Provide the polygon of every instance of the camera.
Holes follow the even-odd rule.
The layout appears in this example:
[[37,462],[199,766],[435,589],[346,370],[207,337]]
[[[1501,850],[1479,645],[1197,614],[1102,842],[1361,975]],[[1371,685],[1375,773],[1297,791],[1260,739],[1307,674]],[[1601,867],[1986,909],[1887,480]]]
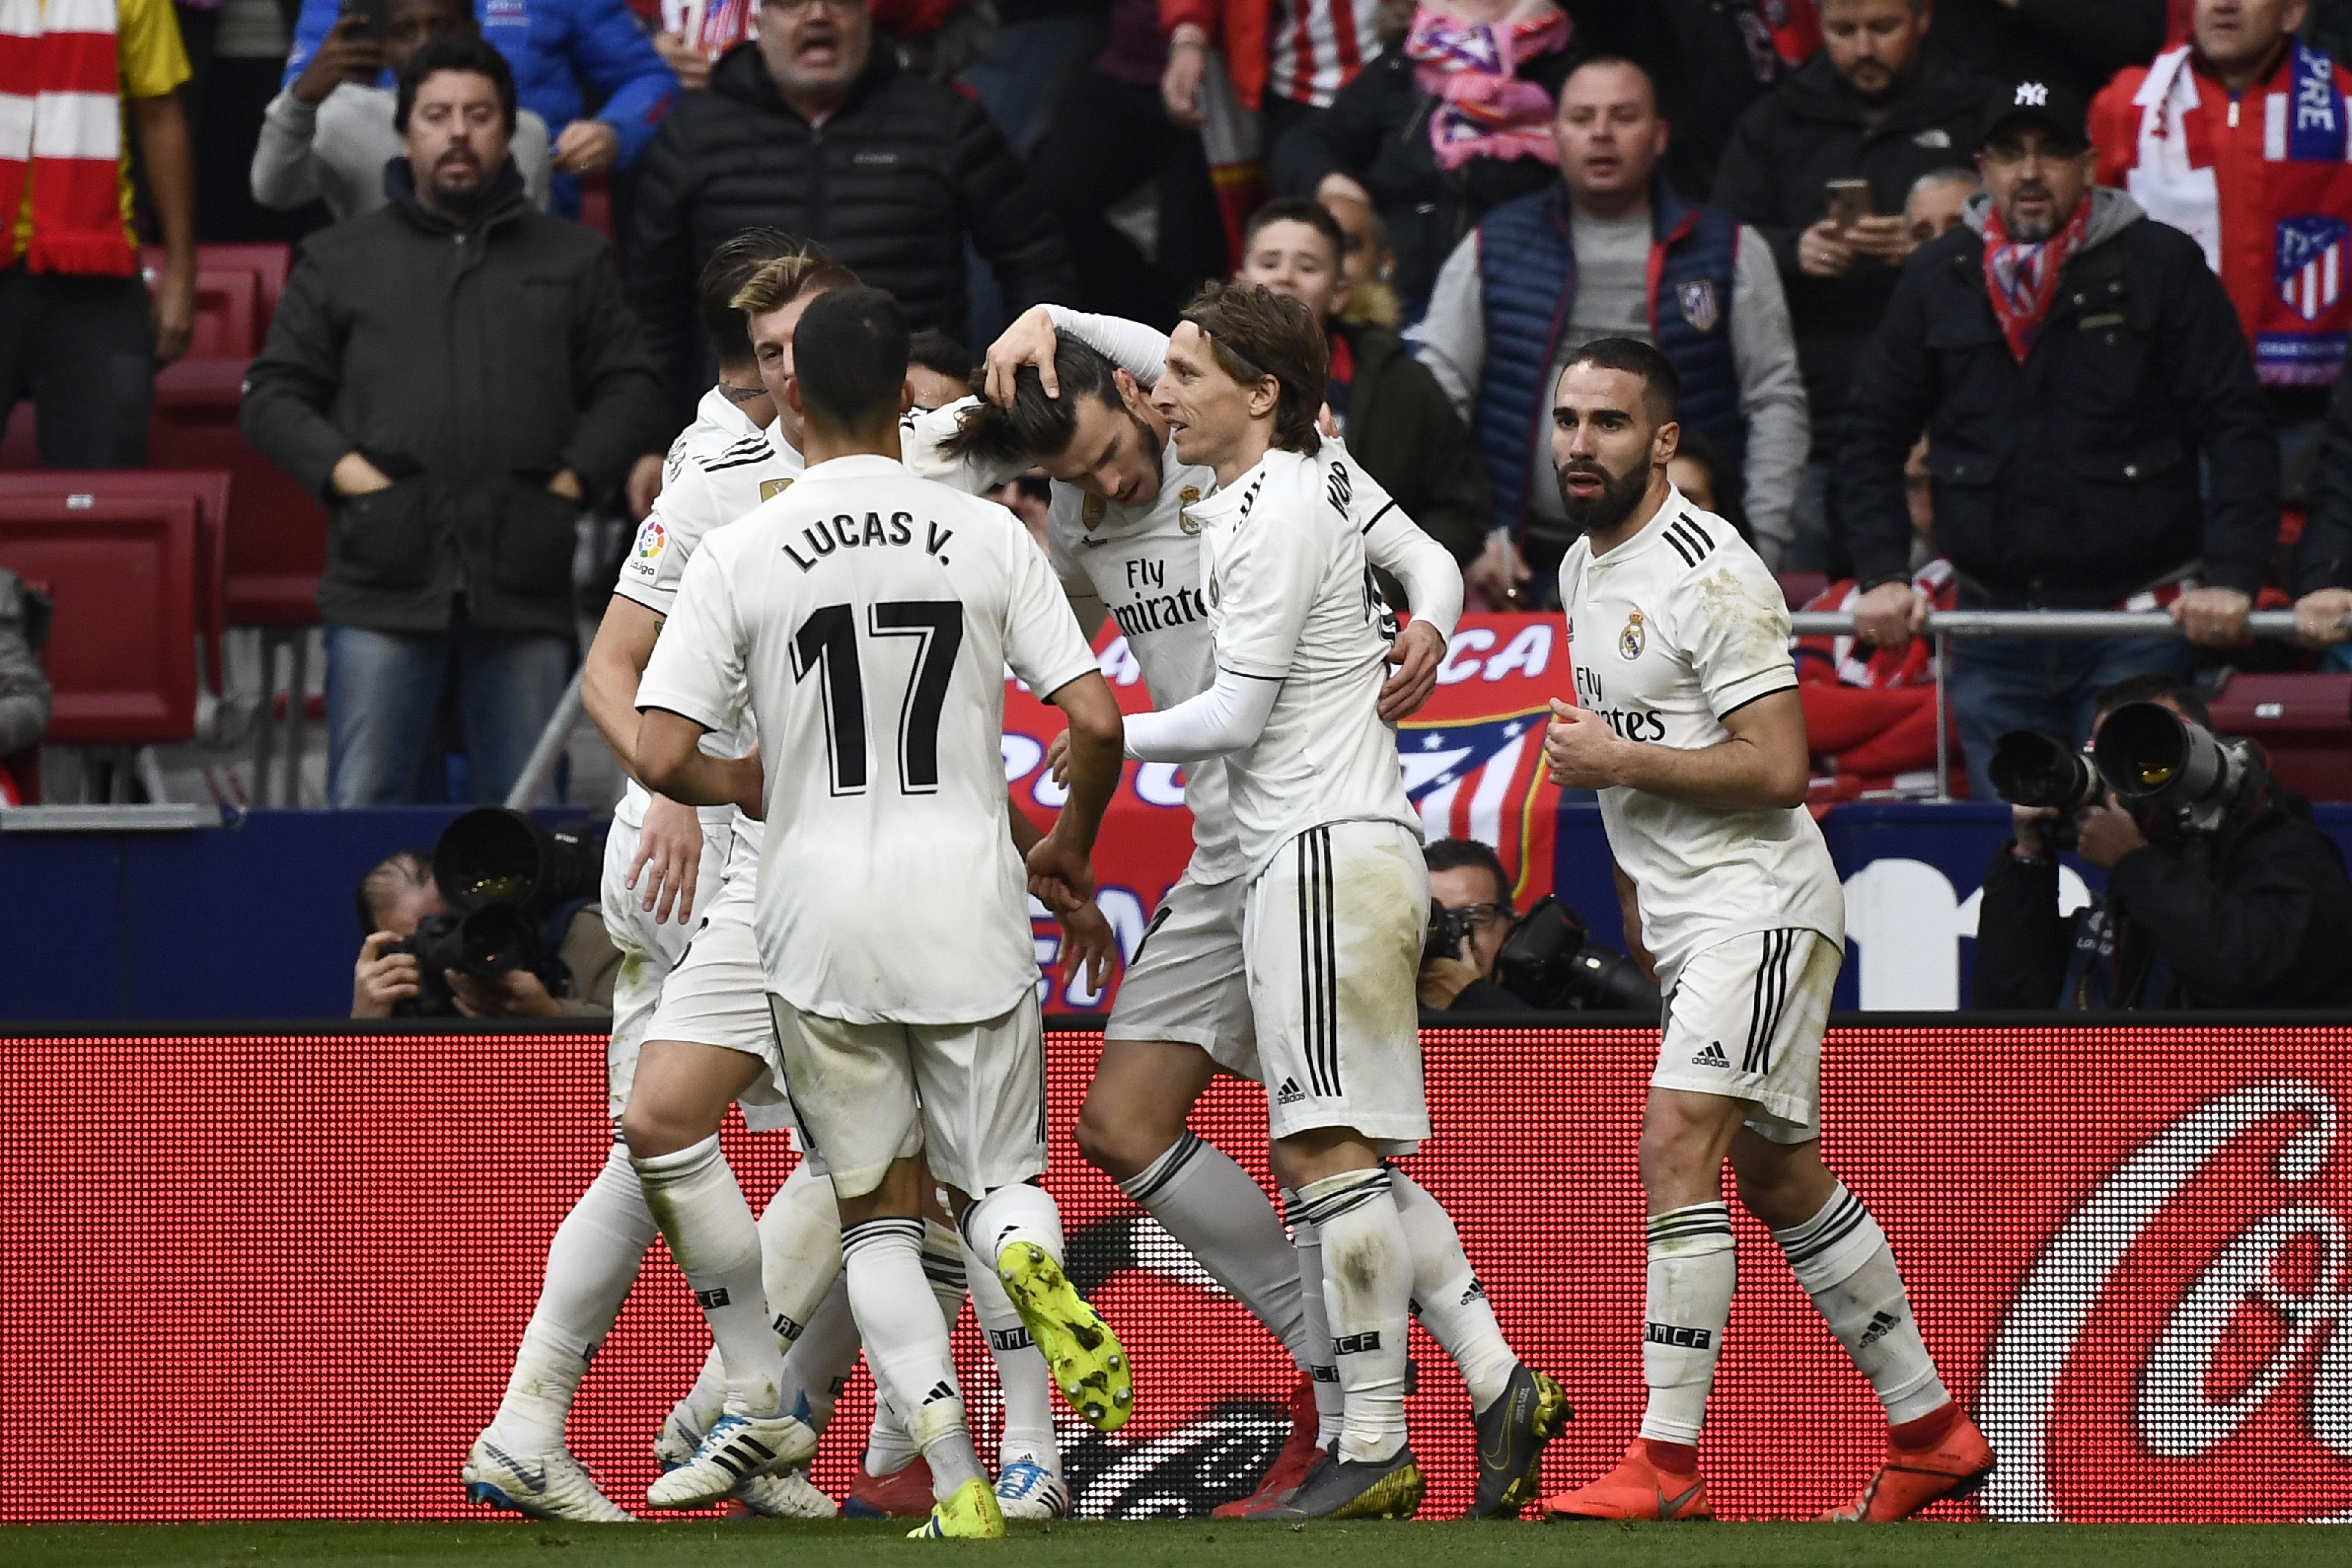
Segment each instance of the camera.
[[1552,894],[1540,899],[1516,923],[1497,957],[1496,976],[1504,987],[1536,1009],[1663,1013],[1663,1000],[1658,991],[1629,956],[1589,941],[1589,931],[1579,915]]
[[399,1016],[454,1016],[457,1009],[445,973],[456,971],[486,982],[523,968],[537,973],[553,995],[568,993],[571,978],[555,952],[561,941],[558,917],[599,894],[602,863],[601,834],[593,823],[581,822],[549,830],[520,812],[485,806],[460,815],[442,832],[433,853],[435,881],[455,911],[425,918],[408,939],[385,950],[415,955],[420,971],[421,994],[394,1007]]
[[2220,740],[2201,726],[2187,722],[2166,705],[2141,700],[2118,707],[2104,721],[2093,750],[2097,770],[2120,801],[2136,811],[2167,816],[2182,832],[2218,831],[2233,807],[2264,774],[2262,761],[2250,742]]
[[2104,793],[2099,772],[2089,755],[2052,737],[2025,730],[2001,734],[1987,771],[2001,800],[2013,805],[2053,809],[2069,823],[2076,812],[2096,802]]
[[1420,962],[1423,966],[1440,959],[1459,959],[1464,943],[1473,937],[1474,928],[1468,910],[1450,910],[1433,898],[1430,902],[1429,919]]

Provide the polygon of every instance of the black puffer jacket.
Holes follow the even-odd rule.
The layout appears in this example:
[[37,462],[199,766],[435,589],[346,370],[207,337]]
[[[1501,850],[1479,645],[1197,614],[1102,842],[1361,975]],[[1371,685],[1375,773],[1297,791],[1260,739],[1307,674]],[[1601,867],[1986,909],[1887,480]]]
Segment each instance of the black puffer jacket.
[[[1408,318],[1420,315],[1440,267],[1457,244],[1495,206],[1543,189],[1559,178],[1555,165],[1535,158],[1474,159],[1451,174],[1438,167],[1430,138],[1429,118],[1436,100],[1418,89],[1412,63],[1393,45],[1339,92],[1328,112],[1305,121],[1273,150],[1269,177],[1277,194],[1311,196],[1326,174],[1342,172],[1363,184],[1377,206],[1396,256],[1395,289]],[[1557,52],[1526,62],[1517,74],[1556,98],[1570,64],[1567,52]]]
[[[602,236],[533,209],[509,162],[488,207],[459,227],[416,205],[408,163],[395,159],[387,171],[390,205],[315,234],[303,243],[264,347],[247,374],[240,422],[247,441],[331,505],[329,555],[317,602],[326,623],[394,631],[434,631],[450,625],[453,598],[462,590],[472,624],[494,629],[573,636],[572,571],[578,506],[545,487],[567,468],[594,494],[619,484],[637,455],[662,448],[658,384]],[[395,483],[354,500],[332,497],[328,479],[338,460],[356,448]]]
[[1717,175],[1715,204],[1758,229],[1769,245],[1787,295],[1813,419],[1814,451],[1832,454],[1854,363],[1893,295],[1900,268],[1863,257],[1840,279],[1812,278],[1798,266],[1798,239],[1826,215],[1828,181],[1867,178],[1876,214],[1900,215],[1913,183],[1931,170],[1970,167],[1987,83],[1930,48],[1923,52],[1914,78],[1872,125],[1865,121],[1864,104],[1821,51],[1743,114]]
[[2352,587],[2352,374],[2339,374],[2331,395],[2311,484],[2311,502],[2293,565],[2289,586],[2297,597],[2326,587]]
[[888,47],[878,47],[841,109],[815,126],[785,104],[752,42],[730,49],[713,68],[708,91],[687,94],[664,122],[642,163],[624,272],[683,422],[709,381],[694,303],[698,269],[719,244],[747,226],[770,224],[822,242],[867,283],[895,294],[914,328],[936,327],[960,338],[967,331],[965,237],[993,267],[1010,311],[1075,296],[1075,276],[1059,227],[982,107],[951,88],[902,72]]
[[1970,198],[1968,224],[1914,252],[1854,374],[1836,472],[1838,515],[1862,585],[1907,579],[1912,536],[1902,468],[1920,432],[1928,434],[1937,548],[1961,573],[1968,603],[2096,609],[2116,602],[2201,559],[2204,582],[2253,595],[2262,585],[2279,528],[2279,451],[2235,310],[2192,238],[2145,216],[2126,194],[2095,188],[2086,242],[2060,272],[2054,300],[2022,366],[2011,354],[1991,307],[1983,266],[1985,195]]

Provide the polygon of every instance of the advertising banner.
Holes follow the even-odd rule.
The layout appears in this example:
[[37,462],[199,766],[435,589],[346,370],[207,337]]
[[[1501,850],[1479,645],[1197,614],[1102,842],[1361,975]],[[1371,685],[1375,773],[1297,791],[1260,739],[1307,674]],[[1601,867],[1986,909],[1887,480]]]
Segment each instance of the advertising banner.
[[[452,1517],[463,1510],[458,1465],[495,1411],[556,1225],[606,1156],[600,1037],[352,1033],[301,1037],[14,1037],[0,1053],[0,1163],[14,1178],[0,1237],[0,1521]],[[1859,1021],[1833,1031],[1826,1054],[1824,1154],[1893,1238],[1927,1345],[2000,1453],[1990,1486],[1940,1518],[2074,1521],[2352,1520],[2352,1027],[1965,1028]],[[1633,1435],[1640,1410],[1643,1219],[1633,1152],[1655,1035],[1614,1030],[1431,1032],[1424,1043],[1435,1136],[1404,1167],[1447,1205],[1514,1348],[1563,1382],[1579,1415],[1545,1457],[1549,1489],[1605,1470]],[[1054,1171],[1076,1279],[1124,1336],[1137,1371],[1135,1417],[1108,1439],[1062,1415],[1066,1470],[1082,1513],[1118,1517],[1192,1513],[1250,1489],[1285,1433],[1290,1362],[1159,1227],[1081,1161],[1069,1138],[1098,1047],[1090,1035],[1048,1036]],[[1881,1458],[1884,1419],[1763,1233],[1734,1202],[1741,1275],[1701,1458],[1724,1517],[1808,1517],[1850,1498]],[[624,1506],[640,1505],[661,1416],[692,1383],[708,1342],[686,1287],[656,1244],[572,1411],[570,1444]],[[1412,1441],[1431,1481],[1425,1517],[1455,1514],[1470,1497],[1473,1437],[1460,1380],[1417,1329]],[[1264,1181],[1262,1094],[1220,1082],[1192,1123]],[[58,1444],[94,1410],[140,1410],[142,1458],[93,1479]],[[871,1393],[861,1371],[826,1432],[814,1479],[838,1496],[861,1449]],[[747,1196],[761,1205],[791,1166],[784,1140],[735,1129],[727,1142]],[[967,1394],[992,1457],[995,1374],[966,1316],[960,1342]]]

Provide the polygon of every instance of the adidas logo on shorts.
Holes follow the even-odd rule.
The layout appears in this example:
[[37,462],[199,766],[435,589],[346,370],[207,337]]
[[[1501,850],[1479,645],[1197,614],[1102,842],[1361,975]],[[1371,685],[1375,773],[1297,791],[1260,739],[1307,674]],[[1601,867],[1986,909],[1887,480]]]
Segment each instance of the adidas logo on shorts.
[[941,1380],[923,1397],[923,1404],[927,1405],[956,1397],[956,1392],[946,1380]]
[[1307,1097],[1292,1078],[1286,1077],[1276,1094],[1276,1104],[1280,1105],[1290,1105],[1303,1100]]
[[1692,1057],[1690,1065],[1710,1067],[1728,1070],[1729,1064],[1720,1043],[1717,1041],[1710,1041],[1707,1046]]

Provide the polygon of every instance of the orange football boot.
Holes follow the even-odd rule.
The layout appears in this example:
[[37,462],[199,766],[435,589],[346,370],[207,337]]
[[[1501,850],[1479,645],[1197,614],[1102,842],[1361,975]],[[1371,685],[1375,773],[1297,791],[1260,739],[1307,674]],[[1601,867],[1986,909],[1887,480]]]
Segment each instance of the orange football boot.
[[1311,1381],[1303,1373],[1290,1401],[1292,1427],[1280,1451],[1255,1490],[1248,1497],[1221,1504],[1213,1510],[1213,1517],[1233,1519],[1246,1517],[1254,1510],[1280,1501],[1299,1486],[1322,1454],[1316,1442],[1319,1420]]
[[1685,1521],[1713,1519],[1703,1477],[1696,1473],[1678,1475],[1659,1469],[1651,1461],[1645,1442],[1636,1439],[1614,1470],[1581,1488],[1544,1500],[1539,1507],[1545,1519],[1596,1519]]
[[1959,1412],[1942,1438],[1929,1448],[1907,1449],[1890,1442],[1886,1460],[1850,1506],[1820,1516],[1825,1521],[1890,1521],[1907,1519],[1937,1501],[1964,1498],[1977,1490],[1994,1469],[1995,1456],[1983,1434],[1965,1412]]
[[866,1471],[861,1457],[842,1513],[847,1518],[930,1518],[935,1505],[933,1478],[928,1463],[919,1456],[899,1470],[877,1479]]

